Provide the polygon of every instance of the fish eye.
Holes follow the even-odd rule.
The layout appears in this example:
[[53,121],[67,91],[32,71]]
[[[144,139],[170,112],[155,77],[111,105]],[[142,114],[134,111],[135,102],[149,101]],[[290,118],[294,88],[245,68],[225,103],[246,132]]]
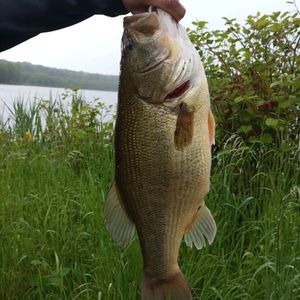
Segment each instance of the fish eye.
[[126,46],[125,50],[129,50],[129,51],[133,50],[134,47],[133,42],[129,41]]
[[127,40],[126,43],[125,42],[122,46],[122,51],[124,55],[125,53],[125,55],[132,51],[134,48],[134,43],[131,41]]
[[125,29],[122,39],[122,53],[123,51],[125,55],[127,51],[128,52],[132,50],[133,50],[134,46],[134,43],[131,37],[128,32],[129,31]]

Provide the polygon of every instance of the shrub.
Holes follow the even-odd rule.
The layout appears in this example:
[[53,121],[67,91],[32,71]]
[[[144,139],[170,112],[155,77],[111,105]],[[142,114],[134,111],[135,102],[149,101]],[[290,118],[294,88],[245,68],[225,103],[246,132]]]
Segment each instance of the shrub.
[[225,18],[225,30],[208,30],[206,26],[207,22],[202,21],[194,22],[194,27],[189,30],[189,35],[200,55],[205,67],[210,89],[212,103],[217,123],[217,139],[220,143],[226,140],[234,133],[239,135],[246,144],[278,146],[285,140],[295,141],[299,140],[300,88],[300,22],[299,13],[275,12],[269,15],[262,15],[258,13],[254,16],[248,16],[245,25],[238,24],[235,19]]

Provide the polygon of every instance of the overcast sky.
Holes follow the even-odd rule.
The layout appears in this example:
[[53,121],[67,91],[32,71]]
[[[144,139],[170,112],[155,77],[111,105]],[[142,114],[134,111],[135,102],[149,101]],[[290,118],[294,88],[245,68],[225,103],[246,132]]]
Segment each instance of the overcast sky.
[[[44,33],[0,54],[0,59],[4,59],[12,61],[25,61],[52,67],[70,69],[72,70],[106,74],[119,74],[120,48],[120,43],[122,32],[122,22],[123,16],[112,18],[101,16],[95,16],[76,25],[60,30],[48,33]],[[186,7],[186,15],[181,22],[185,27],[190,27],[192,22],[196,20],[204,20],[209,22],[209,27],[214,29],[221,28],[223,23],[222,17],[236,18],[242,22],[249,15],[257,12],[268,13],[275,11],[288,11],[293,10],[293,5],[286,4],[286,0],[210,0],[181,0],[182,4]],[[296,0],[299,5],[300,0]]]

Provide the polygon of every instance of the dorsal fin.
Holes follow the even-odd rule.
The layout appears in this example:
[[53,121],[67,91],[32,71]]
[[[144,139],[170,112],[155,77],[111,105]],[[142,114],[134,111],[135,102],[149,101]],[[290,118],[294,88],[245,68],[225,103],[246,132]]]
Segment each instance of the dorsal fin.
[[209,245],[211,245],[215,237],[217,228],[213,217],[210,211],[206,206],[204,202],[203,203],[197,212],[195,217],[184,236],[184,240],[187,245],[191,247],[194,245],[198,250],[206,246],[206,239]]
[[110,190],[108,194],[104,211],[105,219],[105,223],[108,230],[111,234],[114,240],[119,244],[124,247],[128,246],[133,239],[135,231],[135,226],[133,222],[128,218],[127,214],[124,209],[121,198],[118,192],[116,184],[114,183]]
[[208,129],[209,135],[210,145],[214,145],[215,143],[215,122],[214,117],[211,110],[210,109],[208,116]]

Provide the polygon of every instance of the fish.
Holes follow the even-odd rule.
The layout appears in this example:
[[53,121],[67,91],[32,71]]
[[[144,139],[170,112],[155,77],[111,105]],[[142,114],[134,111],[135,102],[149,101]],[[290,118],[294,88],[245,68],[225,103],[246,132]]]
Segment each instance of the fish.
[[215,141],[215,122],[211,109],[208,85],[204,69],[199,56],[184,27],[174,21],[170,15],[162,10],[156,9],[152,11],[126,17],[123,21],[122,51],[119,84],[117,114],[115,128],[115,179],[108,194],[104,210],[106,226],[115,241],[126,248],[135,237],[137,232],[143,258],[143,273],[141,283],[141,299],[146,300],[162,300],[168,297],[177,300],[192,299],[192,291],[178,265],[179,248],[182,240],[190,247],[194,246],[199,249],[212,244],[216,234],[216,223],[209,209],[205,203],[205,197],[210,188],[211,148]]

